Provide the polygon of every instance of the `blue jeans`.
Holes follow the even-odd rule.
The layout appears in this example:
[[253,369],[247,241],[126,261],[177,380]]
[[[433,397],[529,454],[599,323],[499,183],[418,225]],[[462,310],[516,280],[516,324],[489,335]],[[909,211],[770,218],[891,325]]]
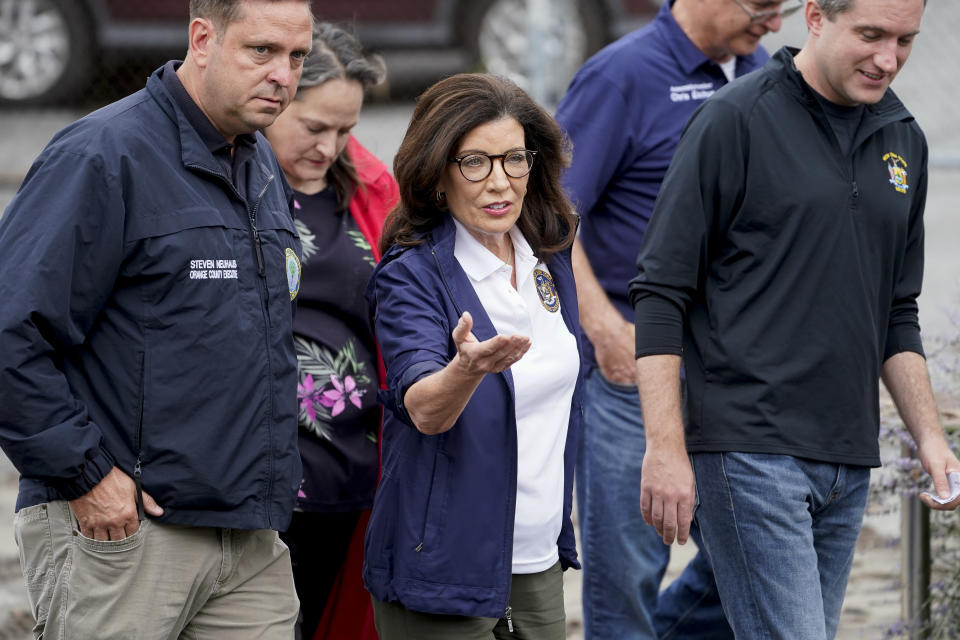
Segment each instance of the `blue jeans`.
[[692,459],[699,503],[695,515],[707,550],[711,552],[715,574],[727,616],[738,638],[800,640],[831,640],[836,633],[841,607],[867,500],[870,471],[865,467],[820,462],[784,455],[733,453],[694,453]]
[[586,640],[648,640],[658,638],[681,638],[693,640],[728,640],[734,637],[724,618],[708,561],[701,550],[673,584],[658,597],[661,582],[669,560],[670,549],[642,518],[640,500],[641,463],[645,450],[645,439],[637,388],[609,383],[594,367],[585,381],[583,436],[576,472],[576,480],[583,566],[582,602]]

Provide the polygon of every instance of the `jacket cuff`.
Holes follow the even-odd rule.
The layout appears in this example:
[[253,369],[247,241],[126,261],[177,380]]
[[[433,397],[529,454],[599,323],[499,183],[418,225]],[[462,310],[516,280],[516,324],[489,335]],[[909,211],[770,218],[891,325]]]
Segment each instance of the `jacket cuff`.
[[381,398],[386,400],[385,404],[404,424],[416,428],[406,409],[404,403],[404,396],[409,387],[424,377],[443,369],[444,365],[433,361],[421,361],[411,365],[402,373],[394,388],[381,395]]
[[51,486],[66,500],[74,500],[90,492],[111,470],[115,465],[115,461],[111,455],[102,449],[97,448],[87,452],[85,460],[80,475],[67,479],[63,479],[51,482]]
[[902,352],[914,352],[925,357],[922,341],[919,332],[915,326],[903,325],[889,328],[884,350],[883,360],[884,362],[892,356]]
[[634,305],[635,343],[635,358],[659,354],[683,355],[683,317],[675,305],[667,300],[656,296],[647,296]]
[[559,553],[559,558],[562,570],[566,571],[568,569],[582,570],[582,567],[577,557],[576,551],[574,549],[569,556],[566,555],[562,552]]

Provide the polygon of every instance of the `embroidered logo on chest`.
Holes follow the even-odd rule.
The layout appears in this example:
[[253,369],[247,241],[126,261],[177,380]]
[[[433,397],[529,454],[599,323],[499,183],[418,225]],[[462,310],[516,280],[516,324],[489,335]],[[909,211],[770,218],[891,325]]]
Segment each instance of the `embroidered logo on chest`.
[[299,291],[301,276],[301,263],[295,252],[290,248],[286,248],[285,253],[285,262],[289,293],[291,301],[295,299]]
[[886,162],[889,175],[889,182],[898,193],[906,194],[909,188],[907,180],[908,173],[907,170],[907,162],[900,156],[891,152],[887,152],[883,157],[883,161]]
[[534,269],[534,275],[535,285],[541,302],[544,308],[553,314],[558,311],[560,307],[559,297],[554,283],[549,273],[540,269]]

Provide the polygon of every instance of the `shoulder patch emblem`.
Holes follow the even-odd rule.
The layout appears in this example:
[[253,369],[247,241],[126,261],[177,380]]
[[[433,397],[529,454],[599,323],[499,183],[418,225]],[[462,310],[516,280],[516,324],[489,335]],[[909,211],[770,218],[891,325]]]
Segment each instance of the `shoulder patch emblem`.
[[285,253],[285,263],[289,292],[291,301],[297,297],[299,290],[301,278],[301,263],[295,252],[290,248],[286,248]]
[[887,152],[883,157],[883,161],[886,162],[889,175],[889,181],[897,193],[906,194],[909,188],[907,180],[908,173],[907,170],[907,162],[900,156],[891,152]]
[[549,273],[540,269],[534,269],[535,286],[542,304],[545,309],[552,313],[557,312],[560,308],[560,303],[558,294],[554,283]]

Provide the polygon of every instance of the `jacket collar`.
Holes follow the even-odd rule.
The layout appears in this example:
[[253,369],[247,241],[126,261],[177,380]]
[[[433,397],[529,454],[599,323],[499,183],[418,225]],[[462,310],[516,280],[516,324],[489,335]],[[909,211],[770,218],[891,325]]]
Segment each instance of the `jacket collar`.
[[427,236],[426,240],[439,265],[441,275],[459,313],[469,309],[474,320],[473,333],[480,342],[498,335],[496,329],[483,308],[466,273],[455,256],[456,227],[452,217],[447,214],[441,223],[432,229]]
[[[174,124],[178,129],[181,149],[181,160],[184,166],[218,176],[233,188],[233,184],[220,162],[215,158],[208,145],[194,127],[189,119],[180,107],[176,98],[172,95],[163,78],[164,73],[175,73],[175,62],[169,62],[152,73],[147,81],[146,90],[160,109]],[[260,149],[267,146],[260,132],[251,134],[253,142],[264,142],[264,144],[256,144],[251,162],[255,164],[260,171],[248,174],[247,184],[248,193],[260,193],[264,185],[275,177],[273,172],[261,162]],[[240,194],[243,199],[247,199],[247,194]]]
[[[806,82],[794,63],[794,57],[800,50],[796,48],[785,46],[776,52],[767,64],[768,68],[784,82],[790,92],[810,111],[819,118],[826,119],[826,115],[818,101],[813,89]],[[874,104],[867,104],[853,147],[857,148],[872,134],[883,127],[894,122],[915,120],[913,116],[892,90],[888,88],[881,100]]]
[[[686,75],[691,75],[697,70],[705,65],[711,65],[719,71],[719,65],[704,54],[690,39],[677,22],[672,13],[673,0],[663,3],[659,12],[655,19],[655,23],[675,60]],[[765,53],[760,53],[763,49],[759,48],[747,56],[737,56],[735,74],[737,78],[747,71],[755,69],[762,65],[766,57]]]
[[408,251],[416,250],[429,251],[436,263],[439,275],[457,313],[461,314],[466,310],[470,310],[474,321],[473,334],[481,341],[496,336],[496,329],[482,307],[468,276],[454,255],[456,231],[456,227],[451,216],[446,215],[437,225],[423,234],[423,244],[414,247],[394,245],[384,255],[377,265],[374,275],[368,282],[365,295],[372,308],[377,304],[374,295],[376,272]]
[[375,155],[365,148],[350,134],[346,147],[350,160],[353,164],[360,184],[365,185],[376,182],[384,175],[389,175],[389,170]]

